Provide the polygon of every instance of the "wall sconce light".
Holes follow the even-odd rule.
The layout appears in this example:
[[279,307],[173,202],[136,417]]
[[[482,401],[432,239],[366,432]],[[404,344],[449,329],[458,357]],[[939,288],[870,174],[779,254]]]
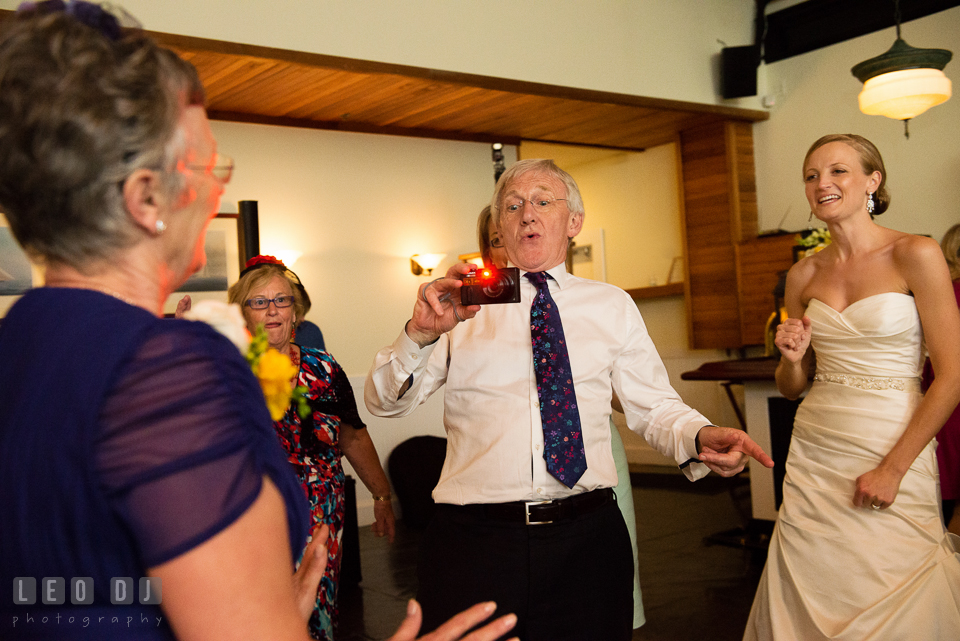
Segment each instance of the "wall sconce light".
[[428,276],[432,274],[433,269],[437,267],[442,259],[445,257],[445,254],[416,254],[410,257],[411,267],[412,274],[419,276],[424,274]]
[[295,250],[276,250],[271,254],[282,261],[287,268],[291,269],[296,262],[303,254],[302,252]]
[[920,49],[909,46],[901,37],[899,0],[895,0],[896,39],[892,47],[885,53],[857,64],[850,72],[865,84],[859,96],[859,110],[868,115],[880,115],[904,121],[905,137],[909,137],[908,120],[951,98],[951,82],[942,71],[952,57],[952,51],[941,49]]

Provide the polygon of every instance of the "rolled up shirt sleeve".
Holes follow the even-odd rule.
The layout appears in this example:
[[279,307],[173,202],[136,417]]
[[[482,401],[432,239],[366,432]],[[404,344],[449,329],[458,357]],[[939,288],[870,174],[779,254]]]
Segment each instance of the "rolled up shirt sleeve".
[[630,429],[643,436],[648,443],[663,454],[675,460],[690,480],[697,480],[710,472],[703,463],[689,461],[698,459],[696,437],[701,428],[712,423],[706,417],[686,404],[670,384],[667,371],[636,307],[632,305],[626,307],[626,340],[612,372],[613,386],[621,401]]

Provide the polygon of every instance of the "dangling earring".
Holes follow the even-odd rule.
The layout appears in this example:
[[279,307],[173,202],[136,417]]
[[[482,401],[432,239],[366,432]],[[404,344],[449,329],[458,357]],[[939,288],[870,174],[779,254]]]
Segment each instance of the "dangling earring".
[[814,215],[813,211],[811,210],[810,215],[809,213],[808,220],[807,229],[812,229],[812,222]]
[[872,215],[875,209],[875,204],[873,198],[873,193],[868,193],[868,199],[866,205],[867,212]]

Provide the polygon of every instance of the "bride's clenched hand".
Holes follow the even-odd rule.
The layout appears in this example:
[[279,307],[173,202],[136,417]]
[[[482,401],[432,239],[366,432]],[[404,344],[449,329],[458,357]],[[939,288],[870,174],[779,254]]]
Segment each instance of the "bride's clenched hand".
[[811,319],[804,315],[802,319],[790,318],[778,325],[774,343],[778,347],[785,358],[791,362],[795,363],[801,360],[810,343],[811,337]]
[[871,508],[877,510],[888,508],[895,501],[903,475],[882,464],[876,468],[862,475],[856,479],[855,491],[853,502],[856,507]]

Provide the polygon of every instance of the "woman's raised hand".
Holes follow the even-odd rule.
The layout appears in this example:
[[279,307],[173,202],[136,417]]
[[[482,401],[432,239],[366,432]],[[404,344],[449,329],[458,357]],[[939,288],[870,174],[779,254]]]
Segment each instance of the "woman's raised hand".
[[785,358],[794,363],[799,362],[803,357],[810,343],[811,337],[811,319],[805,315],[802,319],[788,318],[778,326],[774,343],[778,347]]

